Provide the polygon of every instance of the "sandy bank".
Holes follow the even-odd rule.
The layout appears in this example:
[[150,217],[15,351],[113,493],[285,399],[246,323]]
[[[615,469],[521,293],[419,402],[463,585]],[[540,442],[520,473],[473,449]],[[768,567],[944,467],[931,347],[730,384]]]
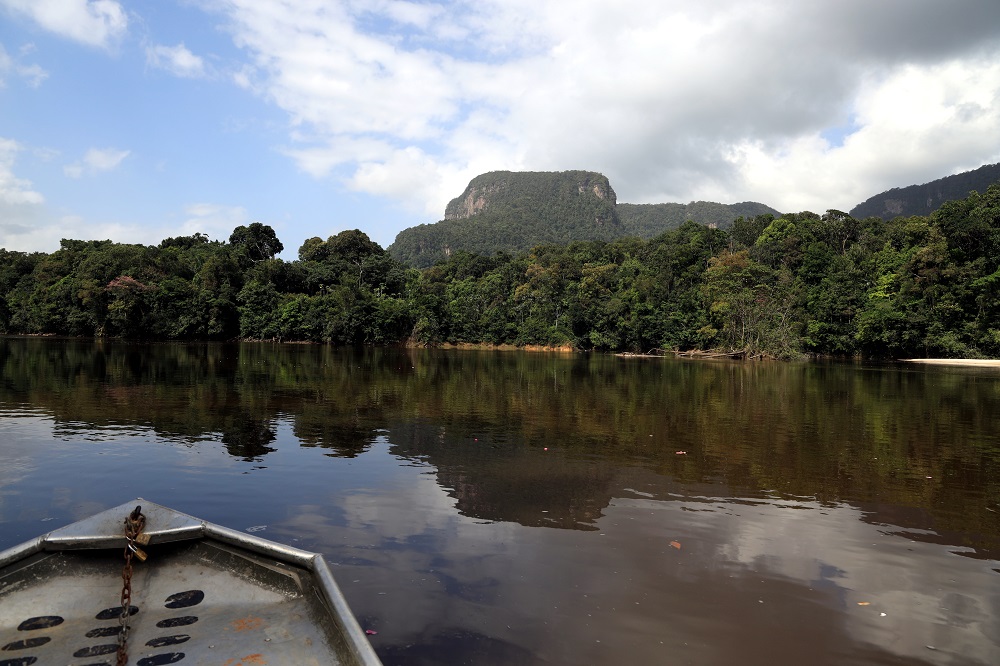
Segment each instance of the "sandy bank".
[[1000,368],[1000,360],[994,359],[955,359],[933,358],[924,358],[922,359],[899,359],[903,362],[942,365],[971,366],[997,367]]

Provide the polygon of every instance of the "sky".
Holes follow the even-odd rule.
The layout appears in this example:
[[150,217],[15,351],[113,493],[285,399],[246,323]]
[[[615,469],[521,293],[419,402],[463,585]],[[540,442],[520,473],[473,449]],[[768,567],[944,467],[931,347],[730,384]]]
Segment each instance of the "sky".
[[0,248],[53,252],[64,238],[155,244],[167,237],[200,233],[225,241],[235,227],[257,221],[272,226],[292,259],[304,240],[359,228],[385,248],[405,228],[442,219],[445,205],[482,172],[590,170],[606,174],[622,203],[759,201],[785,212],[845,210],[886,189],[916,184],[1000,161],[1000,3],[995,0],[720,0],[544,0],[0,0]]

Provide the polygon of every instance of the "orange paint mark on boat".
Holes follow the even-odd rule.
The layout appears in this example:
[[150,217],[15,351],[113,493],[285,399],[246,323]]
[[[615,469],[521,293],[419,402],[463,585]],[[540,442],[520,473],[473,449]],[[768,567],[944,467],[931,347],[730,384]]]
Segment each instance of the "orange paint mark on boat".
[[264,625],[264,621],[261,617],[247,616],[247,617],[234,620],[231,624],[232,631],[240,632],[251,631],[259,629]]
[[223,666],[266,666],[267,662],[261,653],[254,653],[256,654],[247,655],[237,660],[232,658],[225,661]]

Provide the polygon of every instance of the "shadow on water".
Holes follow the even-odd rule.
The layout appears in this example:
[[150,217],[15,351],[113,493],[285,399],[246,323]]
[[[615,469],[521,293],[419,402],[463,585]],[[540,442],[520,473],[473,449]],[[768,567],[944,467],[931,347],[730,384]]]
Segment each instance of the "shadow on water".
[[436,666],[442,664],[475,664],[485,666],[498,666],[540,663],[529,650],[501,639],[492,637],[456,627],[441,630],[430,636],[420,636],[415,643],[404,645],[392,645],[381,648],[378,653],[384,663],[412,666]]

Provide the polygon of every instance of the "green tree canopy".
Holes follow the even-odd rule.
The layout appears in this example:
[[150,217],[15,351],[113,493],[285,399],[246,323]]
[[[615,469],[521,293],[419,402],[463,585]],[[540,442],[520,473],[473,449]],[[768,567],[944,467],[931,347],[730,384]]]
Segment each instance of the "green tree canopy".
[[251,262],[255,262],[272,258],[283,250],[284,246],[277,237],[272,227],[255,221],[248,226],[239,226],[230,234],[229,243],[235,247],[244,251]]

